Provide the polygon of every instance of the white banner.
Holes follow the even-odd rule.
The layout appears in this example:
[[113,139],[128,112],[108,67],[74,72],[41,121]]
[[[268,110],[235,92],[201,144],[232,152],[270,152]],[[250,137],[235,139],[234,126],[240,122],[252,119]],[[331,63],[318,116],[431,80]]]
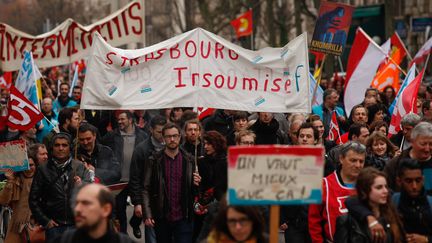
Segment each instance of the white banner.
[[123,50],[109,46],[99,35],[95,34],[92,53],[89,57],[81,104],[82,109],[156,109],[172,107],[207,107],[237,110],[279,112],[310,112],[307,36],[305,32],[282,48],[265,48],[258,51],[247,50],[203,29],[198,28],[152,46],[137,50]]
[[37,36],[30,35],[15,29],[7,24],[0,23],[0,70],[7,71],[14,71],[19,69],[23,58],[23,51],[32,51],[35,62],[38,67],[47,67],[68,64],[85,57],[89,54],[94,32],[100,33],[107,42],[114,46],[119,46],[130,43],[144,42],[145,34],[144,27],[145,13],[143,0],[136,0],[116,12],[93,24],[88,26],[83,26],[71,19],[68,19],[51,31]]

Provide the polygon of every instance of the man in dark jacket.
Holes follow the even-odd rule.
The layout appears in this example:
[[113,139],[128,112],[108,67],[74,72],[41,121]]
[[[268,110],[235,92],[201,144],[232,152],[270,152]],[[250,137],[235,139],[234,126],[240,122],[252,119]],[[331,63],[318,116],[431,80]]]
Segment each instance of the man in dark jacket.
[[108,188],[99,184],[88,184],[81,188],[77,194],[74,205],[74,210],[76,221],[76,225],[77,229],[68,231],[56,240],[56,242],[65,243],[82,242],[80,243],[91,242],[116,243],[132,243],[133,241],[126,235],[117,233],[110,225],[110,217],[112,213],[114,205],[114,196]]
[[268,112],[259,112],[257,121],[252,125],[250,129],[256,134],[256,145],[273,144],[284,144],[286,140],[287,140],[282,131],[279,130],[279,125],[278,121],[274,118],[273,114]]
[[121,170],[120,165],[112,150],[107,146],[97,143],[96,140],[97,128],[92,125],[88,123],[84,123],[79,127],[78,136],[79,147],[78,150],[78,156],[84,163],[87,168],[95,173],[95,181],[99,181],[103,184],[108,185],[116,183],[120,180],[121,176]]
[[235,111],[227,110],[216,110],[216,112],[211,116],[203,121],[205,131],[209,131],[214,130],[220,133],[224,136],[226,137],[232,131],[233,127],[233,123],[232,116],[234,112]]
[[[165,145],[162,134],[162,130],[163,126],[168,122],[164,117],[157,115],[151,119],[150,124],[150,134],[151,136],[144,141],[138,144],[135,149],[132,156],[130,168],[130,177],[128,186],[130,189],[130,195],[132,203],[134,206],[134,215],[139,218],[143,218],[142,206],[143,202],[144,178],[145,168],[148,163],[148,159],[151,154],[157,151],[162,151],[165,147]],[[156,243],[154,229],[150,227],[145,226],[145,243]],[[134,229],[134,233],[138,231]]]
[[[118,123],[119,127],[105,135],[101,142],[101,143],[110,147],[113,151],[117,159],[119,159],[121,167],[121,182],[129,182],[129,176],[131,160],[134,149],[138,144],[146,139],[146,135],[144,131],[138,128],[134,125],[132,112],[128,111],[123,111],[118,114]],[[127,233],[127,218],[126,214],[127,200],[129,194],[129,188],[127,187],[116,196],[116,216],[120,223],[120,231],[123,233]],[[130,222],[133,228],[134,237],[141,238],[141,232],[139,228],[142,219],[133,215]]]
[[176,125],[171,123],[164,126],[162,132],[166,146],[164,150],[153,155],[149,160],[150,163],[146,171],[144,186],[144,216],[146,225],[155,228],[156,238],[158,243],[169,243],[173,242],[182,243],[187,243],[192,242],[193,228],[193,207],[194,197],[201,178],[196,171],[193,158],[192,156],[179,147],[181,138],[181,129]]
[[46,228],[46,237],[47,241],[52,239],[61,234],[69,228],[73,226],[74,222],[70,201],[74,187],[84,182],[90,182],[90,174],[88,169],[79,161],[72,159],[70,151],[71,139],[69,135],[64,133],[60,133],[53,136],[52,143],[52,155],[48,162],[39,166],[34,177],[29,197],[29,206],[36,221],[38,223]]

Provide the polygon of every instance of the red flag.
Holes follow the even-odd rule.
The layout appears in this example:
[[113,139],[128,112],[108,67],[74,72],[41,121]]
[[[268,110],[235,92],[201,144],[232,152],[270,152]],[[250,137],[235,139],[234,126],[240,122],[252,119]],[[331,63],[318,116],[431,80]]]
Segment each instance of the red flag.
[[400,95],[398,95],[398,99],[393,111],[390,124],[389,131],[390,134],[397,134],[400,130],[400,123],[403,116],[407,114],[412,112],[417,114],[417,95],[424,72],[425,68],[406,86],[406,88],[400,91]]
[[8,114],[9,115],[8,120],[8,126],[12,128],[24,131],[29,129],[33,127],[38,122],[43,118],[43,114],[14,86],[12,85],[10,89],[10,96]]
[[12,83],[12,72],[4,72],[3,76],[0,76],[0,88],[9,90]]
[[398,64],[402,61],[409,52],[407,50],[404,44],[397,33],[396,31],[391,37],[391,45],[392,47],[396,47],[399,51],[400,57],[400,62]]
[[198,107],[197,110],[194,109],[195,112],[197,112],[198,116],[198,119],[201,120],[202,120],[207,117],[213,115],[213,113],[214,113],[216,109],[212,108]]
[[236,19],[231,21],[231,24],[235,30],[237,38],[244,37],[242,36],[247,36],[251,35],[253,31],[252,16],[252,10],[247,11],[247,12],[240,16]]
[[337,120],[337,116],[335,111],[333,111],[331,122],[329,127],[329,131],[328,140],[334,141],[339,140],[338,143],[339,144],[343,143],[342,142],[340,137],[340,133],[339,126]]

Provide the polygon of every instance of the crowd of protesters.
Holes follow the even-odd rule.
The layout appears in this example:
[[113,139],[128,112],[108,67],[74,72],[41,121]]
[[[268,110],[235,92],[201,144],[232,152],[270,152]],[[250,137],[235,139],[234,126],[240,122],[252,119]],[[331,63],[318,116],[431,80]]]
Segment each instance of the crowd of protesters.
[[[330,79],[323,81],[323,104],[312,107],[312,114],[276,114],[265,112],[252,113],[245,111],[217,110],[211,115],[201,119],[190,107],[155,110],[79,110],[82,81],[71,87],[66,79],[57,87],[51,80],[58,79],[51,69],[43,80],[43,96],[41,108],[45,118],[29,131],[18,131],[6,126],[0,131],[0,143],[20,139],[26,141],[30,166],[28,171],[17,172],[7,169],[3,171],[6,185],[0,193],[0,204],[12,206],[13,214],[8,230],[6,242],[20,242],[22,233],[32,227],[43,229],[47,241],[73,242],[95,240],[102,242],[130,242],[129,238],[116,232],[126,233],[129,223],[136,238],[143,238],[140,226],[144,224],[145,243],[236,242],[268,242],[268,207],[231,206],[226,203],[227,177],[227,152],[229,146],[245,146],[278,144],[288,146],[297,145],[322,146],[325,150],[325,165],[322,183],[322,205],[286,206],[281,207],[280,230],[284,232],[286,242],[427,242],[432,240],[432,137],[431,87],[422,84],[418,94],[418,114],[410,113],[402,118],[400,132],[394,135],[389,134],[390,113],[389,108],[395,98],[395,90],[388,86],[381,92],[371,88],[365,92],[363,102],[353,107],[349,116],[345,115],[343,104],[343,81]],[[114,198],[105,185],[127,183]],[[335,113],[340,134],[332,139],[332,117]],[[130,202],[134,208],[132,217],[128,220],[126,209]],[[8,93],[2,90],[2,99],[7,99]]]

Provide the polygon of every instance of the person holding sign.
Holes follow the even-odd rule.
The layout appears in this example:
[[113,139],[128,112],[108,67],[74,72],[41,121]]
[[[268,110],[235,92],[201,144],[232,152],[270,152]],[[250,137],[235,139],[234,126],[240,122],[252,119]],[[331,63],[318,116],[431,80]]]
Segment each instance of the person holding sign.
[[7,180],[6,185],[3,190],[0,191],[0,205],[10,205],[13,211],[11,220],[9,223],[6,235],[5,243],[14,243],[22,241],[22,234],[26,228],[25,226],[30,222],[31,213],[28,199],[33,178],[36,168],[35,162],[33,158],[29,158],[29,169],[25,171],[16,173],[11,169],[1,169]]
[[356,184],[357,178],[364,166],[366,151],[366,147],[362,144],[358,142],[348,142],[340,147],[339,167],[336,171],[323,179],[323,183],[322,204],[316,205],[310,205],[309,210],[309,231],[313,243],[323,243],[325,240],[334,241],[334,235],[336,223],[336,218],[341,215],[346,214],[348,211],[345,206],[345,199],[351,195],[355,194],[355,190],[354,185]]

